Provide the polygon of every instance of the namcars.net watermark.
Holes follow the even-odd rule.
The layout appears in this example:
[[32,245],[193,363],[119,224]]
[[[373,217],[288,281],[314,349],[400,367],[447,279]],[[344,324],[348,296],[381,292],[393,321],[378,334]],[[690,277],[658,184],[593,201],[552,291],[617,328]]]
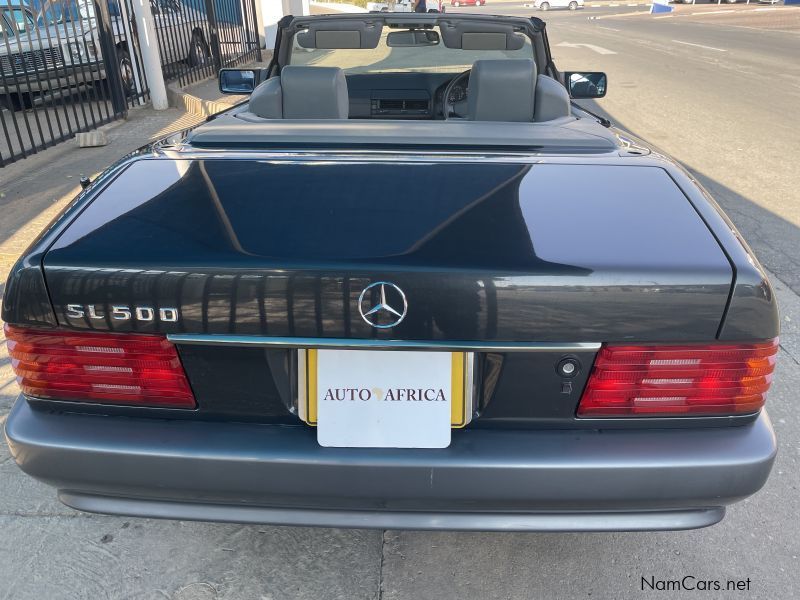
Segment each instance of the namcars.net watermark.
[[709,591],[737,591],[748,592],[751,588],[751,580],[749,577],[745,579],[730,579],[726,580],[706,579],[701,578],[691,575],[687,575],[678,579],[658,579],[654,576],[645,577],[641,576],[641,591],[696,591],[700,592]]

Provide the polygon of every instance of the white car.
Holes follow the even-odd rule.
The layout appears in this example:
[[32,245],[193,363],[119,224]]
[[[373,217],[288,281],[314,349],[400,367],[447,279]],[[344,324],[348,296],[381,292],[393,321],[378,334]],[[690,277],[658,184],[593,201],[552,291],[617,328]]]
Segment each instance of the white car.
[[584,8],[584,0],[534,0],[533,7],[543,11],[554,9],[563,9],[576,10],[579,8]]
[[366,7],[368,11],[391,12],[413,12],[413,0],[395,0],[394,2],[383,0],[385,1],[367,2]]

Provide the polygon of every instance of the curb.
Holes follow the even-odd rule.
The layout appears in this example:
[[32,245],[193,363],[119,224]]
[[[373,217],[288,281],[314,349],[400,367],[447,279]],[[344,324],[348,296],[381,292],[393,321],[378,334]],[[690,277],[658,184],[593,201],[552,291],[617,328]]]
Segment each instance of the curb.
[[[232,104],[220,102],[212,100],[205,100],[187,93],[179,87],[173,84],[168,84],[166,88],[169,104],[172,106],[200,116],[207,117],[231,108]],[[212,77],[208,77],[205,81],[212,79]]]
[[[209,117],[229,109],[247,98],[247,95],[232,95],[228,94],[222,95],[218,93],[224,100],[214,100],[204,99],[186,91],[194,86],[216,80],[216,73],[206,78],[181,87],[178,83],[174,82],[166,85],[167,96],[169,105],[195,115],[203,117]],[[262,49],[262,62],[252,62],[240,66],[245,69],[252,68],[256,69],[266,67],[272,57],[272,51]]]

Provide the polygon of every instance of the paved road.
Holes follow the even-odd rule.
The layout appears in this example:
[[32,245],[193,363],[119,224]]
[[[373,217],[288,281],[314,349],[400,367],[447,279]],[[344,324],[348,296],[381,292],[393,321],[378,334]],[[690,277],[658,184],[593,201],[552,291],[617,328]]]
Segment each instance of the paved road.
[[[611,80],[609,96],[597,103],[613,120],[683,160],[722,203],[774,273],[784,324],[778,370],[769,405],[782,450],[767,488],[753,498],[732,508],[724,523],[706,530],[672,533],[538,535],[395,532],[263,527],[170,522],[81,515],[54,502],[52,491],[21,475],[0,446],[0,598],[174,598],[182,600],[260,598],[383,598],[397,600],[484,598],[544,599],[733,598],[791,599],[798,596],[800,564],[799,491],[800,427],[796,394],[800,384],[800,268],[800,167],[797,156],[800,125],[792,108],[798,106],[798,35],[694,22],[713,16],[658,19],[645,16],[620,16],[628,6],[546,15],[560,68],[606,69]],[[642,592],[641,577],[672,579],[689,575],[702,579],[751,579],[748,592]],[[77,172],[82,162],[68,156],[54,159],[43,156],[28,160],[43,178],[53,178],[43,189],[63,189],[65,160]],[[14,224],[36,218],[28,207],[50,203],[45,193],[27,197],[23,185],[0,185],[7,202],[14,193]],[[7,356],[0,349],[0,423],[16,393]],[[521,11],[523,7],[504,2],[503,11]],[[83,163],[100,164],[103,158],[96,153]],[[8,173],[21,173],[19,163],[10,167]]]

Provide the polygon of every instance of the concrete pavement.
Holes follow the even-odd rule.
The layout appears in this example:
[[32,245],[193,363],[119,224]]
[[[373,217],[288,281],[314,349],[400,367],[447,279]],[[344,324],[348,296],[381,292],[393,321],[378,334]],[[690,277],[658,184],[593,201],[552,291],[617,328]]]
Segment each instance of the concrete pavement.
[[[740,598],[788,599],[797,597],[800,548],[798,528],[800,431],[797,396],[800,385],[800,203],[800,168],[796,156],[800,125],[794,112],[798,103],[796,58],[800,36],[686,22],[621,17],[590,21],[582,12],[546,14],[559,68],[607,70],[610,95],[594,105],[618,123],[680,158],[719,200],[771,270],[781,306],[783,329],[778,367],[768,406],[779,438],[780,454],[766,489],[751,499],[731,508],[725,521],[709,529],[689,532],[561,535],[398,532],[262,527],[145,520],[79,514],[57,503],[52,490],[22,475],[0,443],[0,599],[169,598],[184,600],[267,598],[437,600],[469,598],[570,599],[575,598],[634,599],[652,597],[721,599]],[[90,173],[160,131],[165,131],[180,114],[146,115],[109,132],[111,147],[81,151],[68,144],[0,170],[0,249],[10,260],[69,196],[81,172]],[[643,592],[641,578],[678,579],[688,575],[702,579],[752,579],[749,592]],[[17,394],[5,346],[0,346],[0,424]],[[719,48],[722,52],[680,44],[675,40]]]

